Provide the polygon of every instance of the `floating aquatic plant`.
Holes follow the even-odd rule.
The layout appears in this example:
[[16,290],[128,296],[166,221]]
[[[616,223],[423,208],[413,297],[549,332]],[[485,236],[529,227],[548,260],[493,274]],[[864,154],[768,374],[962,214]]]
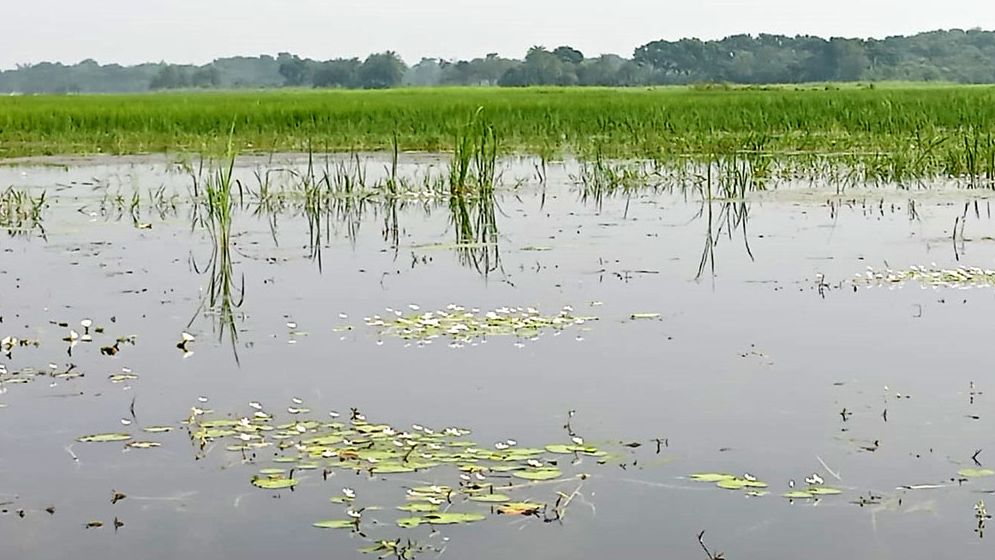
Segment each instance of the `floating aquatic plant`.
[[[252,401],[247,414],[222,416],[195,406],[186,422],[191,439],[204,453],[214,448],[237,454],[257,469],[247,480],[255,487],[272,492],[315,491],[314,480],[327,480],[342,472],[366,476],[371,483],[397,485],[397,502],[385,508],[368,505],[356,489],[343,488],[328,500],[345,511],[313,523],[316,528],[352,531],[365,536],[372,528],[393,526],[402,529],[483,522],[493,515],[533,516],[548,520],[560,518],[589,475],[571,468],[587,459],[603,465],[610,459],[608,453],[574,435],[568,444],[554,443],[541,447],[527,447],[510,438],[486,446],[470,439],[471,430],[456,426],[432,428],[416,424],[406,428],[371,421],[354,408],[345,420],[335,412],[326,417],[315,417],[299,398],[287,408],[288,417],[281,419],[259,402]],[[535,495],[548,485],[576,484],[573,493],[554,492],[548,503],[537,500]],[[424,485],[407,485],[413,478],[435,481]],[[380,541],[376,548],[396,541]]]
[[899,285],[908,282],[917,282],[924,286],[949,287],[987,287],[995,286],[995,270],[961,266],[956,268],[945,269],[932,265],[930,267],[920,266],[912,266],[904,270],[894,270],[890,269],[878,270],[869,267],[865,273],[854,278],[854,285],[884,286]]
[[455,305],[449,305],[443,310],[405,314],[399,311],[390,310],[387,316],[376,315],[366,318],[366,324],[377,329],[381,337],[391,336],[426,343],[438,338],[445,338],[458,345],[493,336],[512,336],[522,339],[534,339],[547,331],[558,331],[582,325],[598,318],[576,316],[568,306],[555,315],[543,315],[537,309],[529,307],[504,307],[485,312],[475,308],[471,309]]

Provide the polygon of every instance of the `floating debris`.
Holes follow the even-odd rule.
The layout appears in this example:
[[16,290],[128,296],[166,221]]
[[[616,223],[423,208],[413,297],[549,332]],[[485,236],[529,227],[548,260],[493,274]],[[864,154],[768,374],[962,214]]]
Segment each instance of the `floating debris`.
[[366,319],[367,325],[378,329],[379,336],[393,336],[406,340],[426,343],[437,338],[444,337],[455,343],[468,343],[491,336],[514,336],[521,339],[535,339],[547,330],[561,331],[567,328],[581,325],[597,318],[574,316],[570,308],[564,308],[559,314],[546,316],[534,308],[506,307],[486,312],[475,309],[468,310],[461,306],[450,306],[443,310],[407,315],[392,311],[389,317],[374,316]]
[[853,281],[855,285],[880,286],[898,285],[909,282],[917,282],[923,286],[938,287],[995,287],[995,270],[963,266],[951,269],[944,269],[931,265],[930,267],[920,266],[911,266],[905,270],[876,270],[869,267],[866,273],[856,276]]

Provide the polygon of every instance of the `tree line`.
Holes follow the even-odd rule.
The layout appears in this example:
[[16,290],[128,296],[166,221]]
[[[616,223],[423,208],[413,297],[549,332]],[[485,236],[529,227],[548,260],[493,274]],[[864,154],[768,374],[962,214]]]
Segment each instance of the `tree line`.
[[150,63],[133,66],[103,65],[88,59],[74,65],[44,62],[0,72],[0,93],[134,92],[171,89],[308,87],[377,89],[404,86],[521,86],[544,85],[577,86],[635,86],[707,83],[761,84],[842,81],[945,81],[961,83],[995,83],[995,32],[977,29],[963,30],[953,29],[879,39],[822,38],[813,36],[757,35],[736,35],[717,40],[682,39],[677,41],[658,40],[637,47],[629,58],[609,53],[590,58],[572,46],[531,47],[521,60],[491,54],[470,60],[423,59],[410,66],[394,52],[374,53],[365,58],[313,60],[287,53],[271,56],[221,58],[205,65]]

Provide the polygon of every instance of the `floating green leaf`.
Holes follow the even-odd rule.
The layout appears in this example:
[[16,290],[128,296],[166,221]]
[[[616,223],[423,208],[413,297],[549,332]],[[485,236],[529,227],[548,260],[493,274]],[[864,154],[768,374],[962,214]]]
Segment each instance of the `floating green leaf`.
[[556,468],[540,468],[540,469],[520,471],[512,473],[512,476],[522,479],[532,481],[543,481],[555,479],[561,476],[562,472]]
[[356,520],[342,519],[340,520],[326,520],[313,523],[314,527],[325,529],[356,529]]
[[726,480],[733,480],[737,478],[735,475],[720,473],[696,473],[689,476],[692,480],[704,482],[718,482]]
[[374,474],[391,474],[415,472],[416,468],[398,463],[384,463],[382,464],[378,464],[370,471]]
[[644,312],[642,313],[633,313],[630,315],[630,319],[634,320],[638,320],[657,319],[661,317],[660,313]]
[[412,528],[416,527],[421,524],[424,520],[418,517],[409,517],[407,518],[403,518],[397,519],[396,523],[399,527],[404,528]]
[[298,482],[298,481],[294,479],[275,477],[268,477],[264,478],[258,477],[252,480],[252,484],[258,488],[270,490],[293,488]]
[[498,513],[508,515],[532,515],[538,512],[544,507],[543,504],[528,502],[512,502],[503,504],[497,508]]
[[983,468],[965,468],[958,471],[958,475],[965,478],[978,478],[989,477],[995,475],[995,470]]
[[150,426],[143,428],[143,431],[150,433],[166,433],[172,431],[174,428],[171,426]]
[[131,436],[125,433],[104,433],[100,434],[97,434],[82,436],[76,439],[80,442],[96,442],[100,443],[107,442],[120,442],[130,440]]
[[734,490],[739,490],[747,488],[765,488],[768,486],[765,482],[744,479],[742,478],[734,478],[730,479],[719,480],[716,484],[719,488]]
[[439,506],[434,504],[428,503],[417,502],[398,506],[396,509],[403,511],[414,513],[438,512]]
[[474,496],[470,498],[471,501],[489,503],[495,503],[506,502],[510,500],[509,496],[502,494],[486,494],[484,495]]
[[481,521],[486,519],[486,515],[474,513],[443,512],[445,513],[430,513],[425,515],[421,520],[427,523],[439,525],[446,524],[460,524]]
[[579,453],[591,455],[598,454],[598,450],[596,448],[588,446],[568,444],[554,444],[545,446],[545,450],[551,453],[558,454],[572,454]]

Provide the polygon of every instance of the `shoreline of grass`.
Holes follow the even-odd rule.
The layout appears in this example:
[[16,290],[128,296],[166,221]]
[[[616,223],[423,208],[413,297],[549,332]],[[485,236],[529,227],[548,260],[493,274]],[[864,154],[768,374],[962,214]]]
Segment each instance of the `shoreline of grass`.
[[531,155],[550,160],[561,157],[672,160],[684,158],[761,157],[841,160],[848,165],[895,166],[899,173],[952,175],[995,173],[995,86],[959,86],[916,84],[842,87],[818,84],[797,86],[625,88],[431,88],[376,91],[278,90],[113,95],[0,97],[0,161],[16,157],[53,155],[224,154],[234,124],[232,140],[239,153],[314,152],[369,152],[399,150],[452,153],[456,134],[477,112],[493,127],[501,155]]

